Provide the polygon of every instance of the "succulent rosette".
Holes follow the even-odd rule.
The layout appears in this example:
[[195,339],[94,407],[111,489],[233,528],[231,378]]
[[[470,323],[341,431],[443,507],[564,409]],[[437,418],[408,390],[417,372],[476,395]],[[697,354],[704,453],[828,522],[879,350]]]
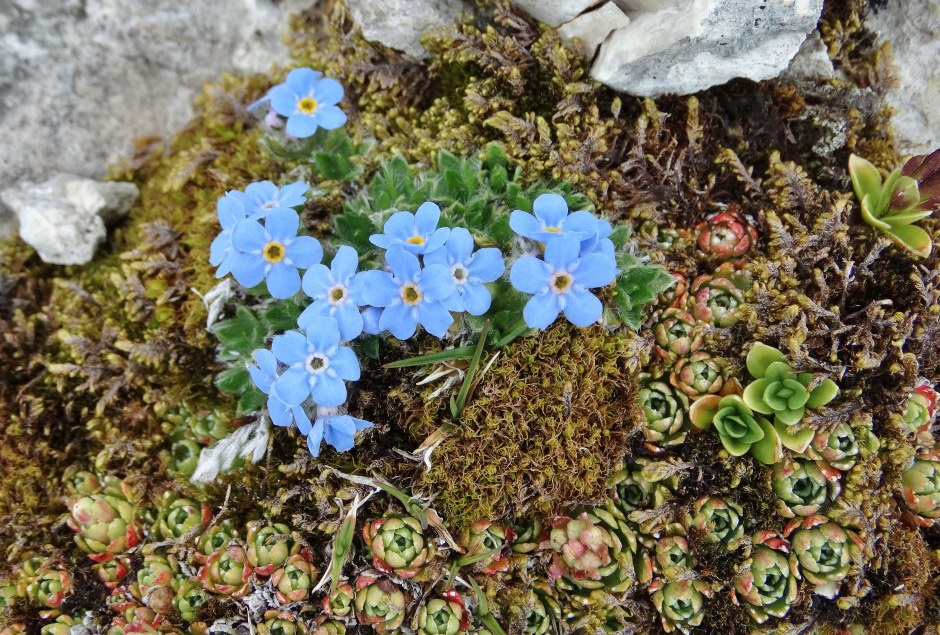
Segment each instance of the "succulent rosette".
[[470,624],[470,614],[465,605],[464,599],[455,591],[451,590],[443,593],[441,597],[435,597],[426,601],[418,612],[418,635],[465,635]]
[[143,565],[137,572],[136,578],[139,593],[142,598],[146,597],[151,588],[162,586],[171,586],[175,589],[178,584],[176,577],[177,566],[174,560],[155,554],[148,554],[144,559]]
[[914,519],[915,523],[923,527],[932,526],[940,517],[940,451],[930,451],[914,459],[913,463],[902,475],[904,501],[915,515]]
[[516,537],[511,542],[511,550],[515,553],[519,553],[524,554],[531,553],[542,548],[543,537],[543,524],[538,517],[532,517],[512,525],[511,528]]
[[393,574],[405,579],[415,578],[434,555],[433,545],[427,541],[419,521],[412,516],[394,513],[389,513],[365,525],[362,531],[363,537],[371,552],[373,567],[386,574]]
[[[756,412],[766,415],[772,415],[779,433],[783,428],[799,423],[807,409],[817,409],[831,402],[839,394],[839,388],[831,379],[825,378],[813,388],[809,388],[814,379],[813,373],[794,373],[782,353],[777,349],[758,342],[749,351],[746,360],[748,371],[756,379],[745,388],[743,398],[746,404]],[[791,442],[787,442],[791,435],[783,434],[781,438],[787,447],[797,452],[802,452],[813,437],[812,430],[804,430]]]
[[754,621],[761,624],[771,617],[783,618],[796,601],[798,590],[797,574],[791,569],[791,562],[789,556],[789,544],[783,538],[772,532],[759,530],[754,537],[754,547],[749,557],[735,578],[732,591],[732,599],[737,603],[743,604]]
[[684,308],[688,300],[688,281],[685,275],[679,272],[671,272],[671,275],[676,282],[663,292],[660,297],[660,306],[664,305],[668,308]]
[[862,544],[861,539],[856,533],[843,527],[823,516],[815,515],[794,520],[785,528],[784,536],[789,539],[791,544],[790,567],[809,583],[813,584],[816,593],[830,599],[837,597],[841,582],[850,574],[853,565],[860,561]]
[[389,633],[396,633],[404,623],[411,597],[404,589],[383,576],[367,572],[359,575],[356,582],[355,611],[358,622],[363,625],[372,626],[375,631],[381,635]]
[[678,477],[674,475],[664,480],[653,482],[643,477],[642,472],[643,467],[649,463],[649,459],[639,458],[624,469],[617,471],[610,479],[611,487],[610,494],[615,506],[625,515],[637,510],[660,506],[673,495],[678,485]]
[[182,497],[170,492],[166,492],[163,498],[161,511],[157,521],[156,528],[160,536],[165,540],[173,540],[181,537],[191,530],[209,525],[212,515],[211,511],[208,505],[201,504],[188,498]]
[[306,635],[308,630],[305,624],[299,621],[295,615],[289,611],[275,610],[265,611],[262,622],[257,625],[258,635]]
[[724,384],[724,372],[719,363],[704,351],[698,351],[687,357],[679,358],[675,363],[669,377],[670,383],[691,398],[696,398],[701,396],[720,392]]
[[654,328],[655,345],[654,354],[662,360],[672,361],[679,357],[687,356],[699,350],[703,342],[703,335],[694,317],[689,313],[679,308],[670,308],[663,312]]
[[685,394],[663,381],[646,379],[643,383],[638,395],[638,400],[644,416],[644,433],[648,442],[657,447],[670,447],[684,442],[688,431],[687,420],[689,405],[689,399]]
[[79,547],[95,562],[103,562],[124,553],[138,545],[142,536],[142,528],[136,507],[129,499],[129,488],[123,484],[106,492],[80,498],[72,505],[69,526],[77,533],[75,540]]
[[656,609],[660,614],[663,628],[668,634],[676,630],[688,635],[695,626],[699,626],[704,618],[704,609],[707,587],[701,582],[697,580],[680,580],[668,582],[658,579],[649,586],[649,591],[652,595],[652,601]]
[[313,632],[314,635],[345,635],[347,631],[346,625],[342,621],[326,619],[319,622]]
[[733,456],[742,456],[749,453],[762,463],[772,465],[782,458],[782,448],[780,439],[774,427],[763,417],[755,413],[740,396],[732,394],[722,397],[715,395],[704,396],[694,402],[690,408],[690,418],[695,426],[703,430],[714,427],[725,450]]
[[25,596],[25,589],[21,589],[20,586],[8,580],[0,581],[0,615],[5,608],[10,606],[20,598]]
[[298,540],[299,536],[288,527],[282,523],[266,524],[260,521],[250,521],[247,526],[246,552],[250,563],[254,569],[255,574],[262,576],[269,576],[279,567],[286,563],[288,559],[301,551],[301,546]]
[[778,513],[785,517],[808,516],[815,514],[824,506],[829,504],[837,497],[841,490],[838,480],[829,480],[815,461],[796,459],[789,461],[781,462],[774,466],[770,474],[772,486],[778,498],[777,507]]
[[503,549],[516,538],[515,533],[509,526],[498,525],[485,520],[481,520],[474,523],[460,534],[460,543],[464,550],[464,556],[461,560],[471,560],[473,565],[483,573],[488,575],[508,569],[509,565],[509,559],[503,555]]
[[202,448],[197,442],[187,439],[181,439],[173,443],[170,452],[170,456],[168,466],[169,471],[178,473],[190,478],[194,473],[197,467]]
[[811,459],[821,462],[827,477],[837,479],[839,471],[846,471],[852,468],[858,460],[860,449],[857,437],[851,426],[847,422],[843,422],[830,431],[817,431],[805,454]]
[[347,583],[340,584],[325,597],[322,602],[324,612],[331,617],[343,618],[351,616],[353,612],[355,594],[355,590],[351,584]]
[[249,581],[252,571],[245,549],[239,545],[231,545],[212,554],[199,572],[199,578],[202,582],[205,589],[212,592],[236,598],[243,597],[249,590]]
[[703,533],[706,542],[714,544],[720,544],[730,551],[735,549],[742,543],[744,535],[744,528],[742,520],[743,509],[735,503],[723,498],[711,496],[698,499],[693,506],[693,516],[690,523],[692,527]]
[[656,540],[654,555],[657,574],[668,580],[676,579],[683,573],[692,568],[693,564],[687,538],[682,535],[669,535]]
[[57,567],[42,567],[35,578],[26,585],[25,594],[35,602],[47,608],[54,609],[60,607],[66,596],[71,593],[73,586],[72,576],[67,570]]
[[237,532],[232,525],[230,521],[226,519],[219,524],[212,527],[203,532],[198,539],[197,544],[197,552],[194,558],[200,563],[205,563],[212,554],[228,546],[233,542],[237,542],[238,538]]
[[130,558],[119,556],[103,562],[93,565],[92,569],[100,581],[109,589],[114,589],[125,579],[130,570]]
[[92,472],[85,470],[80,470],[73,465],[65,470],[61,480],[69,499],[70,503],[84,496],[88,496],[98,493],[103,485],[97,475]]
[[708,255],[714,256],[722,260],[727,260],[743,256],[756,244],[758,237],[756,230],[745,218],[735,211],[728,211],[715,214],[696,226],[696,242],[700,251]]
[[562,610],[560,604],[553,594],[548,584],[543,581],[536,581],[526,595],[523,604],[526,608],[524,615],[525,621],[523,635],[545,635],[556,632],[558,623],[560,623],[562,616]]
[[316,583],[317,571],[304,552],[288,557],[286,563],[271,574],[271,582],[274,587],[277,598],[283,604],[305,600],[309,596],[310,590]]
[[738,307],[744,303],[743,291],[737,286],[731,278],[721,276],[717,272],[710,275],[703,275],[696,278],[691,285],[688,302],[689,310],[695,320],[717,326],[722,328],[731,326],[738,321]]
[[207,601],[209,596],[198,580],[193,579],[191,580],[185,580],[180,583],[173,600],[173,606],[176,611],[183,620],[189,622],[195,622],[198,618],[200,609]]
[[40,630],[40,635],[70,635],[72,627],[81,626],[81,622],[68,615],[59,615],[53,623],[44,625]]
[[919,385],[910,395],[902,412],[902,418],[907,429],[912,433],[919,436],[923,436],[925,441],[932,441],[929,431],[935,415],[940,395],[927,384]]

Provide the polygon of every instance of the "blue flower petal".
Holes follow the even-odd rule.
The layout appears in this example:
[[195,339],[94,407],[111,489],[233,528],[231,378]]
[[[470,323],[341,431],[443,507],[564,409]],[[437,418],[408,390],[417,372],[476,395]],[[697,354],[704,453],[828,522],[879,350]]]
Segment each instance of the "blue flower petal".
[[543,222],[548,227],[558,227],[565,219],[568,214],[568,205],[563,197],[554,193],[545,193],[536,198],[533,204],[533,210],[536,217]]
[[277,195],[278,189],[276,185],[270,181],[264,180],[265,181],[256,182],[249,184],[245,189],[245,195],[252,203],[258,206],[275,199]]
[[492,282],[499,278],[505,272],[505,263],[501,251],[497,248],[484,248],[479,250],[471,257],[467,266],[469,275],[484,282]]
[[237,250],[243,252],[260,252],[268,241],[268,234],[258,221],[246,219],[237,223],[232,232],[232,246]]
[[316,131],[318,127],[318,123],[316,117],[300,113],[294,113],[289,116],[286,125],[286,133],[297,138],[306,138],[312,136]]
[[322,78],[314,83],[314,91],[313,96],[320,106],[327,105],[335,105],[343,98],[344,92],[343,86],[336,80],[332,78]]
[[274,378],[270,377],[259,368],[254,366],[249,366],[248,371],[251,378],[256,387],[262,392],[266,394],[270,393],[270,388]]
[[383,330],[380,326],[381,318],[384,312],[382,308],[372,306],[368,306],[363,309],[362,315],[363,321],[363,333],[370,335],[377,335]]
[[276,263],[271,268],[266,277],[266,281],[269,293],[276,299],[286,299],[291,297],[301,290],[301,281],[300,276],[296,268],[282,263]]
[[210,246],[209,263],[214,266],[218,266],[228,254],[232,251],[231,238],[231,233],[220,233],[213,241]]
[[341,336],[344,341],[351,341],[360,335],[363,330],[363,318],[355,304],[350,302],[345,302],[337,307],[333,310],[335,318],[339,324]]
[[327,407],[336,407],[344,403],[347,398],[347,391],[344,381],[338,377],[334,377],[324,373],[318,375],[312,389],[313,400],[319,405]]
[[356,429],[353,419],[348,415],[335,415],[324,419],[326,419],[325,423],[324,438],[326,442],[340,452],[345,452],[351,449],[354,445],[354,436]]
[[578,235],[580,239],[596,237],[598,232],[598,218],[590,212],[582,210],[574,212],[567,217],[564,222],[564,234],[574,233]]
[[521,292],[533,294],[542,292],[547,289],[550,275],[550,267],[543,261],[533,256],[525,256],[516,261],[513,265],[510,272],[510,281],[513,287]]
[[514,210],[511,215],[509,223],[512,230],[521,236],[535,240],[537,236],[541,231],[541,223],[530,213],[520,210]]
[[285,80],[284,84],[292,90],[296,94],[302,96],[308,96],[317,82],[322,77],[322,73],[308,68],[303,67],[291,70]]
[[307,436],[311,431],[311,423],[305,411],[302,406],[292,407],[292,413],[300,433]]
[[478,316],[482,315],[488,311],[492,301],[492,297],[490,292],[483,284],[470,282],[466,284],[463,289],[463,302],[467,313],[474,316]]
[[420,272],[420,288],[425,297],[425,302],[437,302],[455,293],[456,287],[452,273],[450,269],[443,265],[429,265]]
[[326,355],[328,351],[339,344],[340,340],[340,334],[338,326],[335,319],[329,318],[325,318],[317,323],[317,328],[307,331],[306,340],[310,350]]
[[292,115],[296,110],[298,98],[290,88],[283,84],[280,84],[273,87],[269,92],[271,105],[278,114],[285,117]]
[[275,395],[270,395],[267,401],[267,410],[273,424],[280,427],[289,427],[293,420],[291,408]]
[[231,272],[232,265],[237,254],[232,249],[229,252],[219,265],[215,274],[216,278],[222,278]]
[[446,243],[447,248],[454,261],[465,264],[470,259],[474,246],[474,241],[470,232],[466,228],[459,227],[452,229]]
[[[412,253],[404,249],[399,245],[394,245],[386,251],[386,259],[395,277],[402,283],[416,281],[420,271],[420,266],[418,258]],[[373,301],[368,303],[375,304]]]
[[343,245],[338,250],[330,266],[330,269],[335,280],[344,282],[356,274],[358,268],[359,260],[358,254],[352,246]]
[[613,282],[618,272],[615,263],[609,257],[599,253],[593,253],[581,258],[577,266],[573,273],[576,283],[584,287],[591,288],[603,287]]
[[244,206],[238,198],[230,195],[226,195],[218,200],[217,205],[217,215],[222,229],[231,230],[237,222],[245,218],[247,214]]
[[356,418],[353,418],[354,423],[357,430],[369,429],[373,427],[372,423],[368,421]]
[[359,294],[358,300],[374,307],[385,307],[400,299],[400,287],[392,278],[390,273],[378,270],[373,270],[360,273],[356,276],[357,290]]
[[307,436],[307,442],[308,448],[314,458],[319,457],[320,448],[324,434],[324,424],[322,418],[317,418],[311,430]]
[[580,251],[580,242],[577,236],[571,235],[562,235],[547,242],[545,249],[544,260],[556,270],[561,269],[567,270],[569,266],[577,261]]
[[306,269],[320,262],[322,258],[323,252],[322,248],[318,240],[310,236],[297,236],[286,245],[286,254],[293,266],[302,269]]
[[394,239],[385,234],[372,234],[369,239],[372,244],[382,249],[386,249],[396,242]]
[[284,242],[297,236],[299,224],[299,216],[294,210],[286,208],[280,208],[272,211],[265,219],[265,227],[273,240]]
[[233,254],[231,268],[231,273],[240,284],[248,289],[256,286],[264,280],[265,276],[266,262],[259,256],[254,254],[242,253]]
[[439,228],[432,233],[424,245],[420,246],[420,250],[415,253],[429,253],[438,249],[444,245],[450,235],[451,229],[449,228]]
[[309,375],[306,369],[299,366],[288,368],[274,383],[274,387],[283,402],[291,406],[298,406],[306,400],[310,394]]
[[413,336],[416,330],[417,324],[416,318],[409,306],[400,303],[385,308],[379,320],[379,331],[389,330],[395,337],[401,340],[405,340]]
[[386,221],[383,226],[383,231],[386,236],[403,241],[415,234],[415,218],[412,213],[404,211],[400,211],[393,214]]
[[272,351],[277,360],[284,364],[291,365],[302,363],[306,360],[307,354],[307,340],[304,335],[296,331],[288,331],[275,337],[272,343]]
[[303,181],[297,181],[283,186],[278,193],[277,198],[283,207],[294,207],[306,202],[306,194],[309,189],[309,185]]
[[446,248],[438,248],[423,255],[423,261],[425,266],[435,264],[449,267],[454,263],[454,258]]
[[316,327],[320,320],[329,316],[329,304],[324,300],[318,300],[304,309],[298,318],[297,322],[299,327],[306,331]]
[[360,377],[360,364],[354,352],[348,347],[340,346],[330,360],[330,367],[343,379],[349,381],[357,381]]
[[327,130],[333,130],[343,126],[347,121],[347,114],[335,105],[319,106],[315,114],[318,125]]
[[445,335],[454,321],[453,317],[450,312],[439,303],[423,302],[418,306],[419,321],[426,331],[435,336],[441,338]]
[[545,329],[556,320],[561,309],[557,294],[549,291],[533,296],[527,303],[523,311],[523,315],[526,325],[530,328],[534,328]]
[[441,214],[440,207],[432,202],[428,201],[420,205],[414,216],[414,224],[419,233],[426,236],[434,232],[437,227]]
[[565,295],[566,299],[564,311],[566,318],[573,324],[582,328],[587,327],[595,323],[601,318],[603,311],[603,307],[599,299],[591,293],[583,289],[573,289]]
[[328,291],[333,285],[330,269],[321,264],[316,264],[307,269],[303,277],[302,286],[304,293],[308,296],[315,299],[320,298],[325,298]]
[[452,294],[438,301],[439,304],[449,311],[460,313],[465,312],[465,307],[463,297],[463,290],[458,290]]
[[258,349],[253,353],[254,359],[260,370],[270,377],[275,377],[277,369],[277,359],[272,351],[268,349]]

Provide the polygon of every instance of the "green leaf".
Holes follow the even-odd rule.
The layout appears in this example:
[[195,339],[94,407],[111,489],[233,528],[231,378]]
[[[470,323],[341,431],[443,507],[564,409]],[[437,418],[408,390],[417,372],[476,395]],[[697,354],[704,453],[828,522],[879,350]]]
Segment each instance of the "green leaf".
[[832,401],[838,394],[840,390],[838,386],[832,379],[826,378],[823,382],[811,391],[806,407],[810,409],[815,409],[825,405]]
[[373,222],[367,215],[346,210],[343,215],[335,216],[335,235],[340,243],[347,244],[357,249],[361,253],[373,248],[369,240],[369,236],[376,233],[380,233]]
[[215,384],[218,389],[224,392],[232,394],[240,394],[246,391],[253,384],[247,368],[242,366],[229,368],[216,375]]
[[746,359],[746,365],[751,376],[759,379],[764,377],[767,370],[771,364],[779,362],[786,362],[786,359],[782,352],[775,348],[757,341],[752,347],[748,353]]
[[239,359],[250,357],[254,350],[263,346],[267,331],[265,326],[252,311],[243,306],[239,305],[233,318],[219,322],[213,327],[213,332],[220,341],[219,354],[221,358],[227,360]]
[[806,428],[800,429],[790,434],[787,426],[780,422],[775,421],[774,427],[780,439],[782,445],[788,449],[796,453],[801,454],[808,448],[814,437],[814,431],[810,428]]
[[618,225],[609,237],[618,251],[623,249],[631,234],[630,227],[625,225]]
[[430,364],[457,359],[468,359],[473,356],[477,346],[466,346],[464,347],[450,349],[429,354],[395,361],[384,365],[385,368],[400,368],[425,365]]
[[852,153],[849,159],[849,170],[854,190],[860,202],[868,193],[877,200],[880,196],[882,191],[882,178],[877,168],[870,162]]
[[894,192],[894,188],[901,176],[901,171],[898,167],[886,179],[881,192],[877,199],[877,207],[873,210],[876,216],[880,218],[884,215],[888,208]]
[[505,213],[498,216],[490,222],[485,231],[498,247],[504,250],[508,250],[511,246],[514,237],[514,233],[509,224],[510,215]]
[[486,148],[484,164],[491,169],[498,166],[504,168],[507,166],[508,160],[507,156],[501,145],[497,143],[490,143]]
[[297,320],[301,312],[299,305],[291,301],[282,301],[270,307],[263,312],[262,317],[269,330],[276,332],[281,332],[297,328]]
[[932,242],[929,234],[920,227],[912,225],[906,225],[893,228],[887,233],[895,238],[896,242],[907,248],[915,254],[925,258],[930,255],[932,248]]
[[764,432],[763,438],[752,444],[750,450],[751,455],[765,465],[772,465],[780,461],[783,456],[781,441],[774,427],[767,420],[762,417],[755,417],[755,420]]
[[241,415],[251,412],[257,411],[266,402],[266,395],[260,391],[257,387],[252,384],[246,391],[242,392],[238,400],[237,409],[238,414]]
[[369,335],[363,334],[352,343],[354,349],[362,356],[372,359],[379,359],[379,338],[375,335]]

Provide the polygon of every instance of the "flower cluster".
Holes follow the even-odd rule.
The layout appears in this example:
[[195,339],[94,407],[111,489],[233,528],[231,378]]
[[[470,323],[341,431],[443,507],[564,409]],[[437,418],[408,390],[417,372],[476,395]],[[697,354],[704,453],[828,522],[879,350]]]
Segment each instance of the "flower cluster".
[[342,85],[335,79],[324,77],[321,72],[306,68],[299,68],[291,71],[284,82],[273,87],[263,98],[251,105],[248,109],[253,109],[263,104],[268,104],[270,108],[267,120],[273,125],[277,126],[286,124],[286,134],[296,138],[305,138],[313,136],[319,128],[333,130],[341,127],[347,122],[347,116],[337,105],[345,95]]

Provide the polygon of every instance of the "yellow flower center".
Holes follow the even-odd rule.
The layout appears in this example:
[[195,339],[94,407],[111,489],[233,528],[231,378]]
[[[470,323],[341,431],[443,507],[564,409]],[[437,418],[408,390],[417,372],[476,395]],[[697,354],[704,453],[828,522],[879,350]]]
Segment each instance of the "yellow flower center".
[[341,285],[337,285],[330,290],[329,295],[330,301],[335,304],[337,304],[341,302],[345,299],[346,293],[345,287]]
[[316,110],[318,106],[316,100],[311,97],[304,97],[297,102],[297,109],[300,113],[308,115],[312,115]]
[[544,231],[558,234],[562,233],[562,230],[556,227],[546,227],[545,226]]
[[409,237],[406,242],[410,244],[417,245],[425,245],[425,240],[423,236],[415,235],[416,236]]
[[401,296],[404,303],[413,306],[419,303],[423,297],[417,285],[411,284],[407,284],[402,287]]
[[271,263],[277,263],[283,260],[285,256],[285,249],[282,243],[276,241],[272,241],[267,243],[262,251],[265,260]]
[[567,291],[573,285],[573,278],[566,272],[560,272],[553,275],[550,282],[550,285],[554,291],[561,293]]

